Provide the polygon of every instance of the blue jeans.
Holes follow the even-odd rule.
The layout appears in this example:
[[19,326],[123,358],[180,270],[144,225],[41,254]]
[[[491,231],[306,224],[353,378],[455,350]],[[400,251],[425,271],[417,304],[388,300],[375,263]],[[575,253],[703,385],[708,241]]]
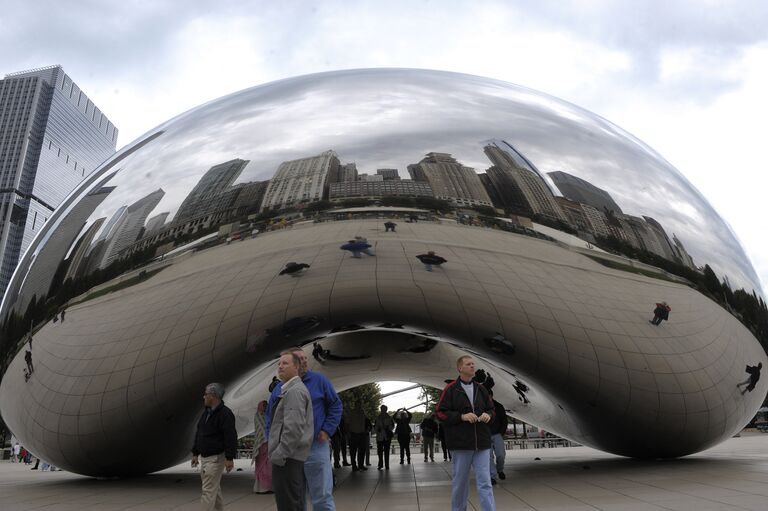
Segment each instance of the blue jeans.
[[[506,452],[505,451],[505,446],[503,438],[501,434],[493,434],[491,438],[492,442],[492,448],[490,452],[489,462],[490,466],[490,475],[492,479],[498,479],[498,473],[504,471],[504,465]],[[495,464],[494,461],[494,456],[495,458]]]
[[482,511],[495,511],[496,509],[490,477],[490,449],[482,450],[452,450],[453,477],[452,482],[452,511],[466,511],[468,502],[470,468],[474,466],[477,490]]
[[322,442],[315,440],[312,446],[309,456],[304,464],[304,470],[307,483],[308,494],[312,503],[312,507],[313,511],[335,511],[335,504],[332,493],[333,487],[333,476],[330,455],[330,441]]

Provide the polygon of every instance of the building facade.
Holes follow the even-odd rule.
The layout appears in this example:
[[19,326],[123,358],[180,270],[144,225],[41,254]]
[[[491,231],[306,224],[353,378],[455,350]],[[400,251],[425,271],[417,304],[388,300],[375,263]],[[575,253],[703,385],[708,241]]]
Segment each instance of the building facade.
[[339,171],[340,165],[338,157],[334,151],[328,150],[316,156],[283,162],[279,166],[274,176],[270,181],[262,203],[261,210],[276,209],[282,209],[302,203],[316,202],[327,198],[329,184],[339,180]]
[[399,196],[400,197],[433,197],[434,195],[429,183],[420,181],[399,180],[369,181],[363,181],[331,183],[329,191],[329,198],[332,202],[350,198],[375,198]]
[[492,202],[474,169],[465,166],[460,163],[448,153],[430,152],[419,163],[408,166],[408,171],[414,181],[428,182],[436,198],[450,201],[459,206],[493,206]]
[[384,180],[399,180],[400,178],[399,173],[397,169],[391,169],[377,169],[377,175],[383,176]]
[[4,292],[19,259],[39,230],[62,200],[94,169],[115,152],[118,130],[58,65],[6,75],[0,82],[0,296]]

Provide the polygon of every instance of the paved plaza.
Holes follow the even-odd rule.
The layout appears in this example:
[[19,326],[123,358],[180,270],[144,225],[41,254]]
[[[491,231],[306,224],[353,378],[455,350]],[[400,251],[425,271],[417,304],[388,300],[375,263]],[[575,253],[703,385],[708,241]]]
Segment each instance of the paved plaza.
[[[681,459],[666,461],[642,461],[609,455],[586,447],[516,450],[507,452],[506,478],[494,489],[498,510],[601,510],[624,511],[679,510],[768,510],[768,435],[749,434],[728,441],[707,451]],[[31,471],[28,466],[3,461],[0,465],[0,508],[4,511],[39,510],[63,511],[72,510],[196,510],[200,488],[199,475],[185,464],[148,476],[119,480],[98,480],[69,473]],[[352,474],[348,468],[338,470],[339,484],[335,496],[339,511],[442,511],[450,509],[450,462],[423,463],[416,455],[414,465],[398,465],[396,458],[390,472],[377,472],[373,455],[374,466],[366,472]],[[226,510],[266,511],[275,509],[272,496],[252,495],[252,474],[247,461],[241,460],[235,465],[243,470],[225,476],[223,484]],[[480,509],[473,490],[469,509]]]

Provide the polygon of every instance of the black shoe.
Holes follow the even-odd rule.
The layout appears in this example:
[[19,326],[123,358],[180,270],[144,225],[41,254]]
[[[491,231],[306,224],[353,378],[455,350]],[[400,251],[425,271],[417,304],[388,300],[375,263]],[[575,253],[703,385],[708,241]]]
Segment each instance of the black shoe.
[[400,463],[400,464],[404,464],[404,462],[401,458]]
[[426,457],[424,460],[425,464],[428,460]]
[[494,486],[498,484],[497,483],[496,479],[491,479],[491,483],[493,487]]
[[352,472],[354,472],[358,471],[358,467],[357,467],[353,465],[352,468]]
[[380,471],[384,469],[380,466],[378,466],[377,469],[378,470]]
[[350,466],[351,464],[345,461],[343,462],[343,466]]
[[411,464],[411,460],[409,458],[407,461],[407,464]]
[[341,468],[341,465],[337,463],[335,465],[334,463],[334,468]]
[[367,467],[363,466],[362,466],[358,468],[358,470],[363,471],[367,471],[368,469]]
[[498,475],[499,479],[504,480],[506,479],[505,473],[503,472],[498,472]]
[[434,458],[431,458],[430,461],[433,462],[434,462]]

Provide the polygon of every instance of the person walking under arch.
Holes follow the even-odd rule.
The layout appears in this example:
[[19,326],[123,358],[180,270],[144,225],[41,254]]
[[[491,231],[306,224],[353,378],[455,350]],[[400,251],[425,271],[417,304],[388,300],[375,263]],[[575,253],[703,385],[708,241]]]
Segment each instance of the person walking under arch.
[[458,378],[447,385],[443,391],[437,405],[437,416],[446,426],[446,440],[453,457],[452,500],[452,511],[466,511],[468,502],[470,469],[474,468],[477,490],[482,511],[496,511],[490,474],[491,431],[489,425],[494,415],[494,405],[485,387],[472,380],[475,374],[475,362],[471,356],[465,355],[458,358],[456,366],[459,373]]
[[497,479],[506,480],[504,468],[506,453],[504,439],[508,426],[508,420],[506,411],[503,405],[494,399],[492,391],[488,391],[494,405],[494,420],[490,423],[492,447],[489,460],[490,466],[490,473],[492,484],[496,484]]
[[381,405],[380,412],[375,421],[374,428],[376,436],[378,461],[378,470],[390,470],[389,462],[391,443],[394,434],[393,431],[395,424],[391,416],[387,413],[388,409],[386,405]]
[[437,433],[438,426],[436,421],[434,420],[432,412],[428,412],[424,418],[420,425],[423,446],[424,462],[430,461],[434,462],[434,440]]
[[407,463],[411,465],[410,441],[411,431],[410,423],[412,416],[411,412],[402,407],[395,414],[394,420],[396,425],[395,432],[397,437],[400,450],[400,464],[404,464],[404,459],[407,459]]

